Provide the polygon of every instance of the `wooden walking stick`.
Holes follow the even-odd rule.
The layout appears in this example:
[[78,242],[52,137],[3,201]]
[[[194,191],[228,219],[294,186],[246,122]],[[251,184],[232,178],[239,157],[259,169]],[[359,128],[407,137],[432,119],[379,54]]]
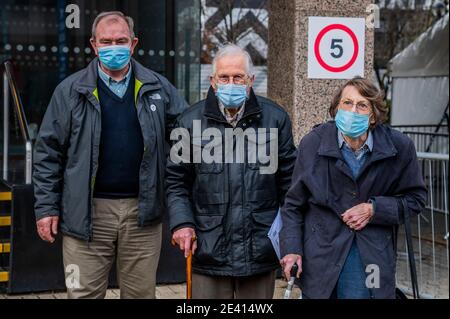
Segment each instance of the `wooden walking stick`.
[[[192,299],[192,248],[189,252],[189,254],[186,259],[186,299]],[[191,240],[191,245],[196,239],[195,235]],[[176,246],[176,241],[172,240],[172,245]]]
[[186,259],[186,298],[188,299],[192,299],[192,249],[189,253],[188,257]]

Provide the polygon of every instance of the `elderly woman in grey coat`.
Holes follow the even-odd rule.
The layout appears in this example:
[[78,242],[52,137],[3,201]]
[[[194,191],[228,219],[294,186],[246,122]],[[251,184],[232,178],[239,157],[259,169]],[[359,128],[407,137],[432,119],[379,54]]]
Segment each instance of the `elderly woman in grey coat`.
[[316,127],[301,140],[291,185],[281,212],[283,227],[279,236],[282,256],[281,264],[287,277],[294,263],[298,263],[300,283],[305,298],[365,299],[372,298],[395,298],[396,249],[395,244],[396,229],[403,221],[403,214],[419,214],[425,205],[426,191],[417,159],[414,145],[408,137],[384,124],[388,111],[383,101],[382,92],[366,79],[356,78],[346,83],[337,93],[328,112],[334,120]]

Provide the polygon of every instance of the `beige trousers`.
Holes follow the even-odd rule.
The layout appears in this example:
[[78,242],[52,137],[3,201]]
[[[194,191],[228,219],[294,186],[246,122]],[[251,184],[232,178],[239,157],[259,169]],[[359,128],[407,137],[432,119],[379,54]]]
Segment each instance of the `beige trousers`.
[[68,298],[72,299],[85,298],[105,298],[109,274],[115,258],[117,269],[117,277],[121,298],[155,299],[156,273],[159,260],[162,236],[162,224],[141,228],[137,226],[138,204],[138,199],[94,199],[93,216],[93,240],[88,242],[63,235],[63,260],[66,273],[66,282]]
[[273,299],[276,275],[275,271],[265,273],[247,277],[232,277],[210,276],[194,273],[192,276],[192,298],[195,299]]

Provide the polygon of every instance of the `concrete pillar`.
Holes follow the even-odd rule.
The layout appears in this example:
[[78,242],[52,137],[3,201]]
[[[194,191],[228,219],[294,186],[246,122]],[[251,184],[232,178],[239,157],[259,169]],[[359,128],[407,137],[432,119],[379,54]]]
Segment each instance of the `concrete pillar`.
[[[296,143],[315,125],[329,119],[327,111],[336,89],[347,80],[326,80],[308,79],[307,59],[308,55],[308,17],[312,16],[339,17],[367,17],[366,9],[374,2],[370,0],[271,0],[269,10],[269,47],[268,70],[268,96],[287,109],[293,124],[293,131]],[[370,77],[373,69],[374,39],[374,31],[366,27],[365,66],[365,76]]]

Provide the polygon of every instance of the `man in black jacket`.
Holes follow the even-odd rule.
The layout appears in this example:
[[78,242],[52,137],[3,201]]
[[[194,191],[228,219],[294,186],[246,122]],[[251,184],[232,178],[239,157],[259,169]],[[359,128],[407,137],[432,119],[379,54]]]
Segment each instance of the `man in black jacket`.
[[252,89],[254,78],[251,59],[248,53],[235,45],[228,45],[218,52],[213,63],[213,73],[210,78],[211,84],[207,99],[191,107],[178,118],[178,128],[172,132],[171,140],[179,141],[172,147],[166,178],[169,216],[173,239],[187,255],[193,250],[193,298],[273,298],[275,271],[279,263],[267,234],[289,186],[296,152],[293,142],[291,124],[288,114],[272,101],[255,95]]

